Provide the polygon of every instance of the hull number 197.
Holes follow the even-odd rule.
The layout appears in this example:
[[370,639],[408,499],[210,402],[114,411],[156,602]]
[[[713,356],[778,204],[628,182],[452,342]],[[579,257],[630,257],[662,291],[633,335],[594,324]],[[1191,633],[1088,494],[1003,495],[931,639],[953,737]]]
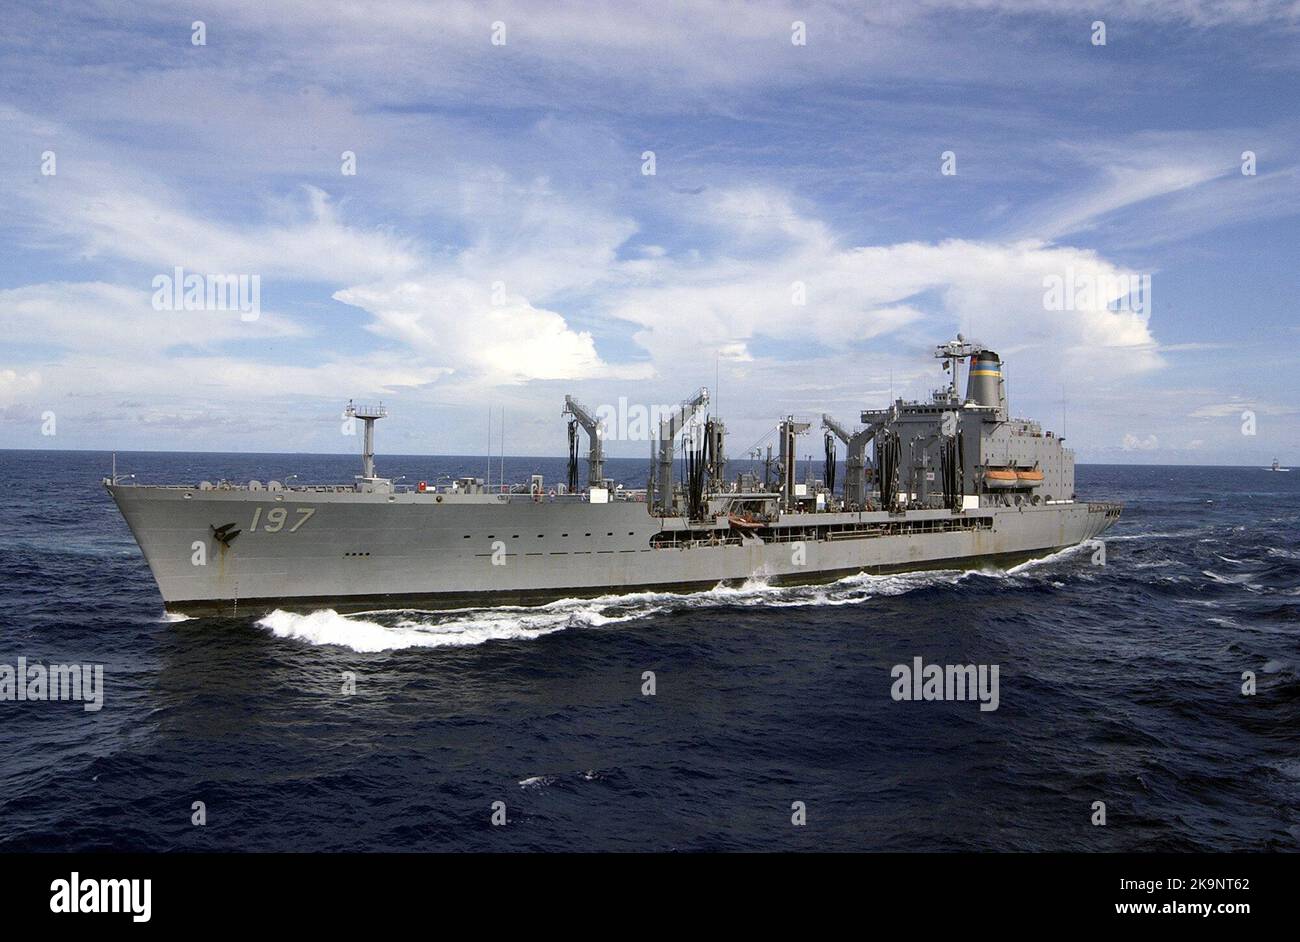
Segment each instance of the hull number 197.
[[[288,519],[288,511],[282,507],[275,507],[266,513],[266,521],[263,531],[269,533],[277,533],[283,529]],[[287,532],[294,533],[316,513],[315,508],[301,507],[296,509],[297,519]],[[255,531],[261,519],[263,509],[259,506],[255,508],[249,530]]]

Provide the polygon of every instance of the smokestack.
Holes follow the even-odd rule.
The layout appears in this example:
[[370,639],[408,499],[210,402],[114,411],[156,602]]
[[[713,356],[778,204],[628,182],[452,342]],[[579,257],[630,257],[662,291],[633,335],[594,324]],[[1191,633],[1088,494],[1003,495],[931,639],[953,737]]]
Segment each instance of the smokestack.
[[967,400],[983,406],[999,408],[1001,404],[1000,388],[1001,374],[1001,363],[997,354],[986,350],[972,356],[968,375]]

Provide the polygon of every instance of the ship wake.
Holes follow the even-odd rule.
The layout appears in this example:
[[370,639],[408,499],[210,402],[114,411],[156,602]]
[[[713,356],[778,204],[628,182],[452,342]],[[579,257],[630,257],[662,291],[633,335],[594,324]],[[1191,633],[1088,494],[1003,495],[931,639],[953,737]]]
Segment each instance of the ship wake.
[[919,589],[958,584],[967,579],[1030,579],[1037,570],[1072,552],[1068,550],[1008,570],[933,570],[881,576],[858,574],[827,584],[811,586],[776,586],[757,578],[738,586],[720,585],[706,592],[686,593],[649,592],[566,599],[539,606],[507,606],[442,610],[394,609],[342,614],[328,608],[302,615],[277,609],[256,623],[277,637],[346,648],[357,652],[368,653],[414,648],[467,647],[494,641],[534,640],[570,628],[599,628],[678,611],[721,608],[835,606],[865,604],[873,598],[902,595]]

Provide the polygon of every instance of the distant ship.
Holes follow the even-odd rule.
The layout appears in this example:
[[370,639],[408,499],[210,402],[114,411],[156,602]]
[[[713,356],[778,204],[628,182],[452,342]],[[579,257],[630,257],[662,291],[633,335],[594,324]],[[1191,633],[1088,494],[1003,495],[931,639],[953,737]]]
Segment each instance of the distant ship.
[[[775,583],[820,583],[853,574],[1012,565],[1096,538],[1120,517],[1120,503],[1075,501],[1074,454],[1035,421],[1009,416],[999,355],[960,336],[934,350],[949,382],[925,401],[896,400],[883,409],[863,411],[854,430],[822,414],[827,460],[821,477],[798,476],[796,438],[812,426],[788,416],[778,423],[779,454],[756,469],[728,477],[724,422],[704,414],[709,393],[704,388],[659,422],[646,489],[625,488],[604,476],[604,427],[590,410],[566,396],[570,443],[568,481],[549,484],[536,474],[528,483],[490,488],[479,478],[463,478],[446,485],[401,485],[375,473],[374,425],[388,410],[350,404],[347,413],[364,423],[362,473],[350,484],[325,485],[222,481],[158,486],[103,480],[145,556],[169,612],[200,614],[293,610],[543,603],[557,598],[652,590],[692,591],[759,578]],[[578,427],[589,439],[586,482],[579,487]],[[680,439],[685,449],[683,481],[674,482],[674,456]],[[845,481],[837,488],[837,443],[845,444]],[[965,396],[958,395],[958,371],[969,362]]]
[[1280,467],[1279,460],[1275,458],[1272,463],[1271,467],[1264,470],[1275,472],[1289,472],[1291,468],[1284,468]]

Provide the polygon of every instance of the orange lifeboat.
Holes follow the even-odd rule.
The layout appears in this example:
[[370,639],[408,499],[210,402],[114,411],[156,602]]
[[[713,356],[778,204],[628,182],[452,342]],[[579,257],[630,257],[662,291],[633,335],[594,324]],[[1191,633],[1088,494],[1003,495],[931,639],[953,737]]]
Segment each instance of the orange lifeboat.
[[997,488],[1002,489],[1018,487],[1018,476],[1016,471],[1008,469],[999,469],[993,468],[985,470],[983,477],[985,486],[989,488]]
[[1040,469],[1031,469],[1017,470],[1016,475],[1019,485],[1023,487],[1037,487],[1042,485],[1044,481],[1044,474]]

